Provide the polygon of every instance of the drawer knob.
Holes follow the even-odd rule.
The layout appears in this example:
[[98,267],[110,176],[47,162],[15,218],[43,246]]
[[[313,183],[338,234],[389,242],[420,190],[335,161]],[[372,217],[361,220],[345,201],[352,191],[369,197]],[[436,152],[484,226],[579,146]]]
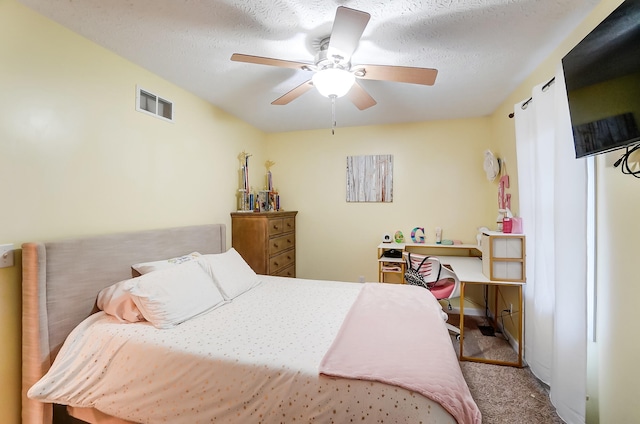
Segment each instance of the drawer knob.
[[275,225],[274,223],[273,228],[274,230],[278,230],[278,225]]
[[278,248],[278,244],[276,243],[274,243],[273,246],[274,248]]
[[274,264],[276,267],[279,266],[278,262],[275,262],[274,260]]

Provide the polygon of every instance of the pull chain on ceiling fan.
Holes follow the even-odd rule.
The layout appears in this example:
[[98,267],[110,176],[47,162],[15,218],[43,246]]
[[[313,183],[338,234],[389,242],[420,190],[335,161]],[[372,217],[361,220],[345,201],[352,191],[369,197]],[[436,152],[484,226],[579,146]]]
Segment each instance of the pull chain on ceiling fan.
[[383,65],[351,65],[351,58],[357,47],[370,18],[371,14],[342,6],[337,8],[331,35],[323,40],[313,63],[299,62],[235,53],[230,57],[232,61],[242,62],[297,69],[314,73],[310,79],[299,85],[272,102],[273,105],[286,105],[314,87],[324,96],[332,99],[332,131],[335,126],[335,99],[347,95],[349,99],[358,109],[364,110],[378,103],[364,89],[359,83],[357,79],[399,82],[426,85],[434,85],[437,74],[437,69]]

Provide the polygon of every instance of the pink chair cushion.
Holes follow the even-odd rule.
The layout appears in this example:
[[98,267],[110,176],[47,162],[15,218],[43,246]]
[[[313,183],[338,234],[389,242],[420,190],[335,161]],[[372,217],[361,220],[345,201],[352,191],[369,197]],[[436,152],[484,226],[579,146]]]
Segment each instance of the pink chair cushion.
[[438,300],[443,299],[447,299],[452,293],[455,287],[455,283],[452,279],[448,278],[446,279],[442,279],[437,282],[435,286],[430,289],[431,292]]

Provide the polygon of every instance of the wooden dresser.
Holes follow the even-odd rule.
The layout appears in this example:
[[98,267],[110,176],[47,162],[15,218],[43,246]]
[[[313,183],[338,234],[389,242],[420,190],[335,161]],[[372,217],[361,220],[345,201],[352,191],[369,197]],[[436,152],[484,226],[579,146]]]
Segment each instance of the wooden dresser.
[[288,277],[296,277],[295,246],[295,217],[298,211],[287,211],[285,212],[251,212],[247,213],[237,212],[231,212],[232,224],[232,247],[236,249],[257,274],[274,275]]

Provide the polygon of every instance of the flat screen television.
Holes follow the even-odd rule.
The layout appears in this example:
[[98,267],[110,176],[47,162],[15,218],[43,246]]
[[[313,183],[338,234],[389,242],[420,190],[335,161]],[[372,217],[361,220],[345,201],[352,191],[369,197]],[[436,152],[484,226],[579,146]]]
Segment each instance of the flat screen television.
[[621,148],[640,141],[640,0],[626,0],[569,52],[562,60],[574,138],[575,152],[577,158],[598,154]]

